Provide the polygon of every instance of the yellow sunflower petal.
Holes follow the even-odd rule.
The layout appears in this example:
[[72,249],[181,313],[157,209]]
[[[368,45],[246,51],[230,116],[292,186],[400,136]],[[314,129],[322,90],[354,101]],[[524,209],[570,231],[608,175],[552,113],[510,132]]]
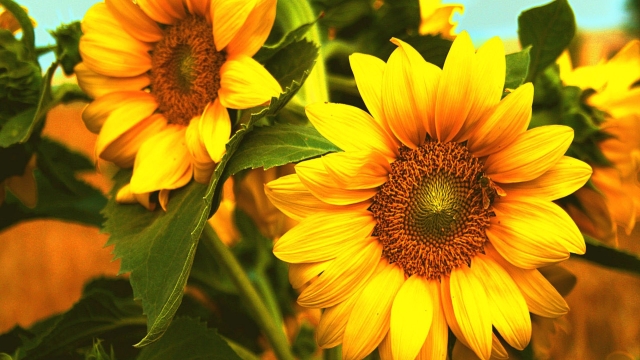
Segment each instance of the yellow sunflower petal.
[[336,259],[326,261],[311,263],[301,263],[297,264],[295,263],[289,264],[289,280],[291,284],[294,289],[299,289],[326,270]]
[[531,320],[527,305],[524,298],[513,279],[509,275],[497,262],[490,257],[482,254],[477,254],[473,261],[473,266],[477,267],[481,274],[489,303],[491,304],[489,308],[493,325],[506,341],[510,345],[518,350],[522,350],[528,345],[531,338]]
[[472,102],[472,95],[470,86],[471,80],[470,74],[472,74],[475,68],[475,51],[470,38],[467,32],[463,31],[454,41],[445,61],[438,89],[435,108],[435,128],[436,136],[439,141],[446,142],[454,139],[466,121]]
[[[122,99],[117,103],[117,107],[108,114],[104,123],[96,140],[96,154],[101,156],[107,147],[108,147],[119,138],[149,117],[156,110],[158,105],[154,97],[150,94],[143,92],[130,92],[128,98]],[[114,161],[111,159],[105,158],[105,160]]]
[[247,20],[250,14],[256,5],[257,0],[212,0],[211,5],[211,11],[213,22],[213,36],[217,51],[223,50],[238,33],[242,26]]
[[82,114],[83,121],[88,130],[93,133],[98,134],[106,120],[113,111],[119,108],[122,104],[126,104],[138,98],[145,102],[149,99],[154,99],[151,95],[141,91],[118,91],[100,97],[95,100],[86,106]]
[[417,358],[419,360],[446,360],[448,337],[448,329],[447,322],[440,297],[440,282],[436,280],[429,280],[428,285],[433,305],[433,315],[430,329],[425,341],[421,348]]
[[182,0],[137,0],[137,4],[147,16],[156,21],[165,24],[173,24],[179,20],[185,18],[186,14],[184,4]]
[[221,103],[225,108],[240,109],[245,109],[264,104],[270,101],[272,97],[277,97],[282,92],[282,88],[269,72],[260,64],[255,60],[245,55],[239,55],[228,59],[221,68],[221,73],[220,88],[218,91],[218,97]]
[[324,165],[328,173],[333,179],[337,185],[350,190],[375,188],[385,183],[388,179],[388,174],[391,169],[389,164],[384,156],[376,151],[362,150],[364,151],[344,152],[334,153],[326,155],[321,158]]
[[217,163],[219,162],[226,151],[226,143],[228,142],[231,132],[231,121],[227,109],[221,105],[221,104],[218,98],[214,102],[208,105],[202,115],[200,123],[200,131],[205,146],[212,160]]
[[381,360],[394,360],[391,347],[390,330],[384,337],[378,347],[378,353],[380,357]]
[[316,329],[316,342],[320,348],[332,348],[342,343],[346,326],[355,305],[363,289],[361,289],[343,302],[335,306],[328,308],[322,313],[321,318]]
[[390,328],[390,334],[392,345],[392,352],[395,359],[415,359],[423,345],[429,332],[435,309],[431,291],[427,279],[414,274],[406,280],[398,292],[395,298],[391,309]]
[[150,79],[147,73],[132,77],[112,77],[99,74],[89,69],[85,64],[81,62],[73,69],[78,79],[78,84],[84,92],[92,98],[97,99],[103,96],[114,92],[142,90],[150,84]]
[[[475,67],[470,80],[471,102],[471,107],[468,114],[467,119],[461,128],[460,133],[456,138],[458,141],[467,139],[469,133],[476,125],[479,120],[491,109],[500,102],[504,86],[506,70],[506,64],[504,48],[502,41],[498,37],[494,37],[482,45],[478,50],[475,57]],[[508,122],[513,125],[518,129],[519,122],[513,124],[510,117]],[[533,95],[533,90],[531,90],[531,98]]]
[[[96,146],[96,153],[103,159],[110,161],[123,168],[128,168],[133,166],[135,157],[141,145],[151,137],[165,129],[167,125],[166,118],[160,114],[153,114],[145,118],[116,137],[113,138],[111,142],[106,142],[100,141],[100,147]],[[106,123],[103,132],[114,134],[120,129],[114,129],[111,125],[116,123],[112,121]],[[104,139],[99,135],[100,140]]]
[[451,273],[449,284],[452,308],[461,331],[468,343],[471,349],[482,359],[488,360],[491,355],[492,329],[491,322],[491,317],[488,311],[489,304],[482,276],[474,267],[473,259],[471,268],[464,266],[454,269]]
[[134,194],[131,190],[130,184],[127,184],[120,189],[119,189],[116,195],[116,202],[122,204],[133,204],[138,203],[147,209],[151,211],[155,210],[156,204],[150,202],[150,193]]
[[[369,114],[353,106],[324,102],[326,103],[315,103],[306,106],[305,111],[310,121],[314,126],[324,137],[344,151],[369,150],[378,150],[390,159],[395,159],[395,155],[397,151],[395,144],[387,135],[385,131]],[[353,135],[358,133],[358,137]]]
[[587,164],[581,161],[568,156],[564,156],[554,165],[542,175],[532,180],[523,182],[500,185],[510,198],[521,197],[535,197],[546,200],[552,201],[570,195],[582,187],[589,179],[592,173],[592,168]]
[[265,185],[265,194],[274,205],[287,216],[299,221],[315,213],[324,211],[329,212],[336,211],[340,209],[353,211],[366,210],[369,206],[371,202],[365,202],[344,206],[338,206],[329,204],[322,201],[315,197],[301,182],[297,174],[293,174],[281,177]]
[[468,140],[468,149],[477,157],[483,157],[503,149],[512,143],[520,135],[526,131],[531,117],[533,96],[533,85],[530,83],[526,83],[507,96],[491,111],[486,113],[484,118],[479,121],[477,126]]
[[[404,56],[405,71],[408,64],[410,71],[408,75],[409,83],[412,88],[412,92],[415,108],[417,111],[416,117],[422,124],[427,133],[433,136],[435,135],[435,103],[438,86],[442,71],[437,66],[425,61],[420,54],[410,45],[396,38],[392,38],[391,41],[398,46]],[[423,130],[418,125],[419,131]],[[422,131],[419,135],[423,135]]]
[[157,134],[144,143],[140,148],[136,157],[131,182],[131,191],[138,194],[166,189],[175,189],[186,185],[190,180],[192,176],[192,166],[185,142],[185,135],[186,127],[180,126],[168,126],[165,130]]
[[[382,83],[382,106],[384,113],[384,117],[396,138],[405,145],[411,148],[417,148],[425,141],[426,131],[422,117],[427,115],[420,112],[417,103],[418,99],[414,98],[414,82],[413,78],[416,74],[420,74],[421,68],[412,68],[409,56],[403,47],[399,47],[393,51],[389,58],[383,74]],[[419,82],[424,88],[422,77],[420,77]]]
[[144,42],[157,42],[161,40],[163,36],[162,30],[155,21],[150,18],[137,6],[131,0],[105,0],[106,5],[113,15],[120,23],[123,28],[132,36],[137,39]]
[[342,355],[344,360],[351,360],[360,359],[372,352],[382,340],[389,330],[390,314],[393,301],[404,280],[404,272],[394,264],[389,264],[383,257],[375,272],[363,289],[356,302],[350,316],[344,332]]
[[526,302],[530,312],[544,317],[555,318],[564,315],[569,311],[569,307],[561,295],[537,269],[522,269],[511,264],[498,254],[491,244],[485,247],[488,255],[498,262],[503,269],[507,271],[518,287]]
[[204,116],[197,116],[190,121],[185,134],[185,139],[188,151],[191,155],[193,166],[193,176],[195,181],[202,184],[208,184],[215,168],[216,163],[211,158],[207,150],[202,137],[201,122]]
[[320,157],[316,159],[309,160],[296,164],[296,172],[300,180],[313,195],[324,202],[335,205],[347,205],[359,203],[370,199],[377,193],[377,189],[367,189],[353,190],[345,189],[335,182],[333,178],[327,171]]
[[206,18],[207,22],[211,24],[211,0],[184,0],[187,9],[190,14],[197,15]]
[[485,172],[493,181],[505,183],[521,182],[534,179],[541,175],[554,165],[562,158],[572,141],[574,133],[570,127],[559,125],[549,125],[534,128],[518,135],[512,143],[501,150],[488,156],[485,165]]
[[244,24],[237,34],[229,43],[227,47],[227,51],[230,56],[241,54],[251,57],[262,47],[272,29],[276,14],[276,0],[258,0],[253,10],[252,10]]
[[504,258],[516,266],[527,269],[531,269],[567,259],[570,252],[581,254],[585,253],[585,245],[584,240],[579,230],[573,221],[562,208],[551,202],[534,198],[528,198],[524,201],[504,197],[494,204],[495,218],[492,218],[490,227],[486,231],[491,243]]
[[134,77],[147,72],[151,67],[151,58],[148,52],[152,49],[152,45],[138,40],[133,37],[126,32],[108,9],[105,3],[97,3],[88,10],[82,22],[82,30],[84,35],[80,38],[79,48],[84,64],[93,71],[103,75],[117,77]]
[[[365,54],[355,53],[349,56],[350,65],[353,72],[357,87],[362,98],[369,112],[376,121],[385,131],[389,138],[395,140],[395,138],[384,116],[382,105],[382,79],[384,71],[386,65],[384,61],[374,56]],[[395,146],[398,147],[400,143],[396,143]]]
[[301,293],[297,300],[298,304],[304,307],[319,308],[326,308],[336,305],[351,296],[362,286],[368,281],[380,260],[382,252],[382,247],[376,238],[370,238],[367,243],[356,244],[347,248],[343,248],[335,259],[318,278],[306,288]]
[[158,196],[158,201],[161,206],[161,207],[166,213],[167,209],[169,199],[170,191],[171,190],[164,189],[159,191]]
[[273,250],[274,255],[281,260],[291,263],[314,262],[329,260],[337,257],[339,253],[354,243],[362,243],[367,242],[375,224],[370,212],[362,212],[344,211],[331,213],[320,213],[307,217],[281,237],[275,244]]

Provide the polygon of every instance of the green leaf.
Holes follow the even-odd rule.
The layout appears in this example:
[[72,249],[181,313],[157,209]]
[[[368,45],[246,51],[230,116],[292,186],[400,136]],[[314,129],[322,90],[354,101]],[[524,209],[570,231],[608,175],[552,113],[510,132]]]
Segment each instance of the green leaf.
[[515,89],[524,83],[528,73],[530,61],[530,53],[531,47],[526,47],[526,48],[518,52],[506,55],[506,75],[504,89]]
[[315,20],[314,22],[304,24],[293,30],[284,35],[275,45],[263,46],[254,56],[257,62],[264,64],[270,59],[277,53],[284,48],[289,45],[303,38],[308,31],[315,24]]
[[636,275],[640,275],[640,257],[636,254],[609,246],[595,239],[585,235],[586,249],[586,253],[583,255],[577,255],[571,254],[571,257],[573,257],[586,260],[611,269],[619,270],[632,273]]
[[373,10],[370,3],[360,0],[348,0],[327,8],[324,11],[324,13],[320,21],[321,24],[327,27],[332,27],[340,29],[353,24],[357,21],[371,14]]
[[277,125],[256,128],[245,137],[227,166],[227,172],[234,174],[245,169],[252,169],[260,167],[269,168],[295,162],[314,157],[330,152],[341,150],[326,139],[314,127],[283,124],[275,124]]
[[305,72],[310,72],[314,65],[318,54],[318,47],[313,43],[303,39],[292,42],[282,48],[270,57],[270,58],[265,64],[265,68],[270,72],[283,88],[289,87],[295,81],[299,81]]
[[67,358],[79,348],[92,346],[93,338],[109,339],[109,343],[130,345],[134,338],[144,332],[145,319],[142,315],[140,306],[133,301],[130,287],[126,281],[121,279],[98,279],[88,284],[85,288],[82,298],[68,311],[55,319],[55,324],[49,327],[24,345],[25,357],[32,360],[43,359]]
[[73,74],[75,65],[82,61],[78,46],[82,32],[80,22],[77,21],[72,23],[60,25],[56,30],[50,32],[51,36],[55,39],[57,45],[55,50],[56,58],[62,67],[66,76]]
[[[38,218],[54,218],[86,224],[98,227],[103,223],[104,219],[100,212],[106,204],[106,199],[100,190],[96,189],[77,178],[77,171],[95,171],[94,163],[83,155],[70,150],[63,145],[47,138],[42,138],[34,144],[38,166],[34,171],[34,176],[36,180],[38,201],[34,208],[28,208],[8,192],[6,202],[0,206],[0,230],[23,220]],[[18,158],[23,157],[25,164],[31,155],[25,150],[21,153],[22,145],[15,145],[6,149],[0,149],[0,155],[9,156],[10,163],[20,162]],[[24,172],[23,166],[20,173]],[[9,168],[6,164],[3,168]]]
[[531,81],[535,79],[538,74],[551,64],[554,63],[557,58],[567,47],[575,35],[576,27],[575,18],[572,10],[567,0],[556,0],[551,3],[524,11],[518,18],[518,30],[520,41],[522,47],[532,46],[531,51],[531,62],[527,81]]
[[45,113],[55,104],[50,104],[51,92],[51,79],[58,65],[54,63],[47,71],[44,77],[43,84],[40,94],[37,107],[35,109],[29,109],[19,115],[19,119],[14,118],[10,120],[11,126],[7,124],[0,129],[0,147],[7,147],[17,143],[23,143],[27,141],[34,129],[44,117]]
[[156,342],[144,348],[136,360],[161,360],[170,359],[193,360],[197,359],[226,360],[240,360],[240,358],[218,334],[215,329],[208,329],[205,323],[195,319],[187,318],[177,318],[171,324],[162,338]]
[[200,215],[207,210],[210,204],[203,201],[206,187],[194,182],[180,189],[172,191],[167,211],[149,211],[138,205],[122,205],[115,202],[116,191],[130,181],[131,171],[122,170],[116,176],[111,198],[102,213],[107,217],[103,230],[111,235],[107,245],[115,245],[114,256],[121,259],[121,272],[130,272],[130,281],[136,298],[141,300],[144,312],[147,316],[148,333],[136,346],[145,346],[159,339],[167,328],[180,304],[202,228],[199,224],[207,220]]

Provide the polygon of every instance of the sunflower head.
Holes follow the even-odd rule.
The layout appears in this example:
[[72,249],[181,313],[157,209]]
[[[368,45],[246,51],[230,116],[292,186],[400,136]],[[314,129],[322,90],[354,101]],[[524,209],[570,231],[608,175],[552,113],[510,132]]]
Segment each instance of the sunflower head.
[[[579,104],[573,107],[590,111],[582,118],[587,118],[590,124],[596,124],[596,129],[590,128],[587,136],[582,136],[581,142],[573,145],[577,153],[589,155],[583,159],[594,167],[591,186],[580,189],[575,195],[579,207],[569,203],[568,210],[582,231],[598,239],[606,242],[617,243],[617,227],[621,226],[630,234],[640,213],[640,184],[637,177],[640,172],[640,137],[637,130],[640,126],[640,111],[637,106],[640,95],[640,89],[637,85],[640,80],[640,41],[636,40],[630,42],[608,61],[602,61],[595,65],[574,68],[566,51],[558,60],[561,80],[565,86],[565,91],[575,89],[584,95],[575,100]],[[583,144],[596,145],[596,149],[583,149]]]
[[290,264],[290,282],[302,291],[297,302],[306,307],[325,308],[316,335],[321,348],[343,344],[343,358],[360,359],[378,346],[383,359],[445,359],[448,328],[481,359],[506,354],[493,329],[512,346],[521,350],[528,344],[531,333],[530,312],[552,318],[567,312],[566,303],[535,268],[567,259],[570,252],[584,253],[585,243],[573,220],[552,201],[567,195],[584,185],[592,171],[587,164],[563,155],[573,139],[573,129],[565,126],[543,126],[528,130],[534,87],[526,83],[502,98],[506,68],[502,42],[496,37],[475,51],[465,31],[455,39],[442,69],[425,61],[415,49],[398,39],[391,40],[398,46],[386,63],[370,55],[356,54],[349,57],[357,85],[369,113],[347,105],[327,103],[307,105],[306,115],[319,132],[344,151],[296,164],[296,173],[266,184],[267,195],[279,209],[301,222],[277,240],[273,254]]
[[75,67],[79,84],[95,101],[84,110],[83,119],[90,130],[97,133],[96,155],[123,168],[134,166],[131,182],[118,192],[117,200],[121,202],[138,202],[151,209],[158,203],[165,209],[170,190],[185,186],[192,178],[201,183],[208,183],[216,164],[222,157],[231,132],[231,123],[227,109],[245,109],[265,104],[283,91],[277,81],[252,57],[261,47],[269,34],[275,18],[276,0],[256,0],[240,3],[232,0],[140,0],[134,3],[128,0],[106,0],[93,6],[82,21],[83,34],[79,46],[83,61]]

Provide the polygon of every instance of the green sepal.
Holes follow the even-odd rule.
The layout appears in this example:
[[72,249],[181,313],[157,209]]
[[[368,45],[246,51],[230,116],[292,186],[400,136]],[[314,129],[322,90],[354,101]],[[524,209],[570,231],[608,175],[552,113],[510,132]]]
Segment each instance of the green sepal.
[[222,360],[241,360],[240,358],[218,334],[216,330],[207,328],[206,324],[197,319],[187,318],[176,318],[168,328],[165,335],[158,341],[144,348],[135,360],[163,360],[170,359],[193,360],[199,359]]
[[117,360],[115,356],[113,347],[110,348],[110,352],[108,354],[102,345],[102,341],[98,339],[94,339],[92,348],[85,355],[85,360]]
[[558,57],[568,46],[575,34],[576,29],[575,16],[567,0],[555,0],[548,4],[530,9],[522,12],[518,18],[518,31],[520,42],[523,47],[532,46],[531,51],[531,61],[527,81],[535,80],[539,73],[541,72],[548,66],[555,62]]
[[80,38],[82,34],[81,26],[79,20],[71,23],[61,25],[55,30],[49,32],[56,41],[55,53],[57,61],[61,66],[66,76],[68,76],[74,73],[74,68],[82,59],[78,47]]

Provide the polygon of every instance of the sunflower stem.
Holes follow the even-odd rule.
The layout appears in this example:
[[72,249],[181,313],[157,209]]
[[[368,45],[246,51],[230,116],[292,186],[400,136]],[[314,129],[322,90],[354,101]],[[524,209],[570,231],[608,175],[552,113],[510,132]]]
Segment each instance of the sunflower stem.
[[285,33],[295,29],[302,25],[309,23],[314,23],[307,34],[308,38],[318,46],[318,59],[313,69],[306,80],[304,84],[296,96],[301,96],[305,104],[323,101],[328,101],[329,95],[323,54],[323,50],[319,26],[317,22],[317,16],[308,1],[304,0],[282,0],[277,3],[277,10],[278,14],[285,14],[277,19],[282,27]]
[[242,298],[271,345],[275,354],[278,359],[289,360],[294,360],[290,347],[283,329],[279,329],[276,324],[269,311],[261,299],[259,293],[252,285],[250,280],[231,251],[219,238],[211,226],[206,225],[201,237],[212,244],[212,252],[215,257],[218,264],[224,268],[230,276],[232,281],[237,288]]

